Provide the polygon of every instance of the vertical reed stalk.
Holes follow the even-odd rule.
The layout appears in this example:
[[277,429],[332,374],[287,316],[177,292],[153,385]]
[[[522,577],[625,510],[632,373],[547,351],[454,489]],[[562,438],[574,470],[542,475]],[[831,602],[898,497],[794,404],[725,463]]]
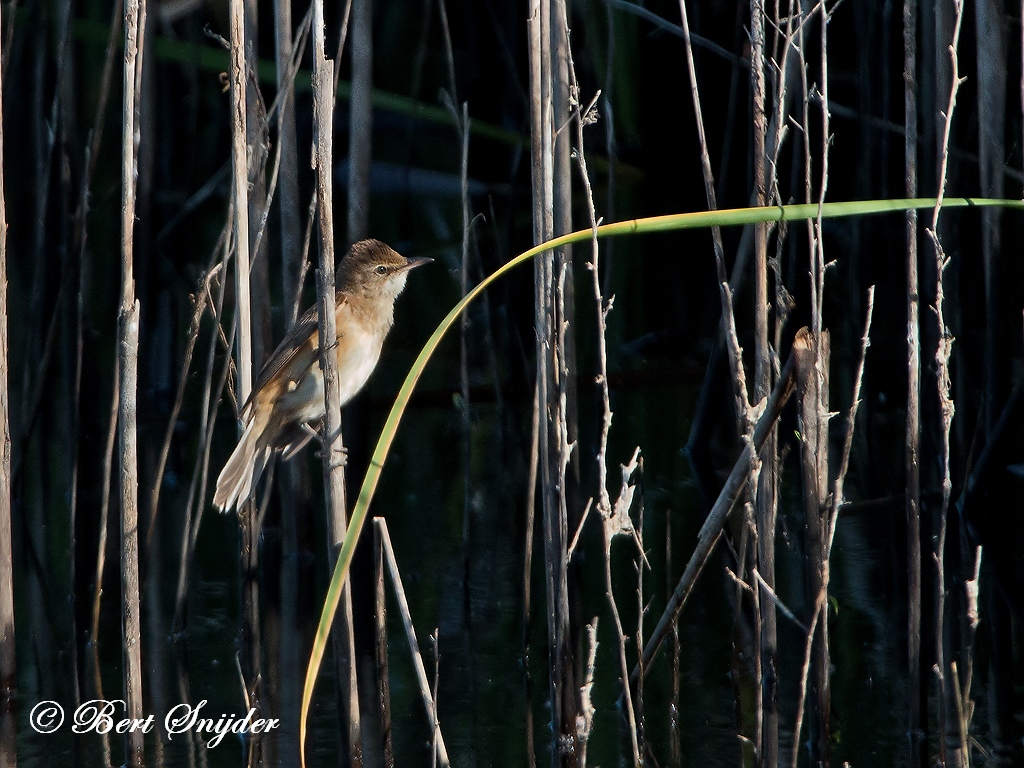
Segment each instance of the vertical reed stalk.
[[[758,628],[760,643],[760,673],[758,691],[761,731],[758,735],[758,758],[762,766],[775,766],[778,761],[778,723],[777,650],[775,605],[771,600],[760,601]],[[765,12],[763,0],[751,0],[751,74],[754,142],[753,155],[756,204],[761,207],[767,203],[768,181],[766,175],[766,86],[764,70]],[[769,588],[775,589],[775,524],[776,520],[777,462],[776,433],[773,427],[760,454],[760,471],[757,482],[756,515],[758,561],[757,568]],[[767,248],[768,225],[761,223],[754,226],[754,242],[755,398],[759,401],[770,394],[772,387],[772,353],[769,342],[769,310]]]
[[[920,467],[919,462],[921,431],[921,351],[919,313],[918,244],[918,215],[916,210],[909,210],[906,215],[907,261],[907,351],[908,382],[905,447],[906,487],[905,500],[908,558],[907,658],[908,662],[908,732],[910,744],[910,767],[923,768],[928,763],[922,728],[922,712],[927,711],[927,692],[921,681],[921,611],[922,575],[920,521]],[[904,62],[905,149],[906,196],[912,198],[918,195],[917,162],[917,0],[904,0],[903,15]]]
[[[345,458],[341,432],[340,382],[336,355],[337,333],[335,308],[335,250],[333,216],[333,155],[334,63],[326,57],[323,1],[313,0],[313,77],[316,189],[319,221],[320,253],[318,276],[319,337],[320,362],[324,375],[326,410],[323,425],[323,458],[326,502],[329,524],[329,568],[333,570],[346,527],[346,497],[344,473]],[[345,719],[345,740],[350,765],[361,766],[363,761],[360,734],[360,720],[352,614],[351,582],[346,581],[343,591],[344,620],[341,631],[335,635],[336,682],[340,693],[340,712]],[[357,0],[354,6],[354,33],[353,58],[359,58],[360,35],[369,33],[364,28],[358,31],[355,19],[369,11]],[[371,21],[364,17],[360,23],[367,26]]]
[[539,460],[540,400],[538,379],[535,383],[533,395],[529,463],[527,474],[523,571],[522,591],[523,601],[522,626],[522,645],[523,651],[522,662],[524,673],[524,696],[526,707],[525,737],[529,768],[536,768],[532,697],[533,683],[530,662],[531,609],[532,605],[531,597],[533,544],[535,529],[536,496]]
[[[596,456],[598,483],[596,509],[602,521],[604,540],[605,592],[616,631],[623,695],[634,765],[642,765],[640,732],[642,719],[638,714],[642,688],[638,684],[636,708],[629,682],[629,668],[626,653],[626,639],[613,590],[611,555],[612,539],[619,533],[639,537],[628,515],[634,487],[626,485],[637,465],[638,447],[628,467],[623,467],[623,488],[613,507],[607,485],[607,461],[608,439],[613,417],[610,400],[607,365],[607,318],[612,308],[613,299],[605,300],[601,291],[599,248],[597,236],[598,221],[584,147],[584,126],[596,119],[588,107],[585,111],[580,100],[580,91],[569,43],[570,30],[562,17],[562,29],[565,37],[570,103],[573,109],[576,143],[574,154],[578,162],[592,235],[591,244],[591,259],[586,266],[591,273],[596,312],[598,373],[596,379],[601,395],[601,425]],[[583,706],[584,729],[577,725],[576,738],[580,745],[581,765],[585,765],[586,745],[590,730],[588,714]],[[642,628],[642,607],[638,614]],[[591,685],[593,676],[591,663],[590,675]],[[642,564],[637,575],[642,575]],[[638,588],[642,594],[642,581]]]
[[944,296],[943,275],[950,262],[943,249],[938,233],[938,224],[946,186],[952,118],[961,81],[958,64],[958,46],[963,14],[963,0],[954,0],[954,25],[951,42],[948,48],[951,67],[950,88],[947,107],[939,116],[942,126],[939,154],[938,193],[928,234],[934,246],[936,266],[936,289],[934,309],[938,333],[938,347],[935,355],[941,439],[941,452],[939,457],[941,477],[941,501],[939,511],[939,528],[933,558],[937,575],[935,646],[936,659],[935,670],[938,686],[939,759],[945,765],[948,730],[947,694],[944,638],[945,590],[945,548],[949,502],[951,494],[950,435],[955,409],[950,393],[950,357],[954,338],[946,325],[943,312]]
[[[122,195],[121,296],[118,326],[118,353],[120,368],[119,427],[121,515],[122,639],[124,652],[124,686],[126,706],[125,717],[142,718],[142,692],[138,530],[138,481],[137,414],[139,324],[140,306],[135,294],[133,266],[136,183],[138,163],[138,137],[146,12],[146,0],[128,0],[125,4],[125,43],[122,161]],[[126,765],[141,766],[143,761],[143,733],[133,729],[125,735]]]
[[[8,310],[7,299],[7,226],[4,179],[3,89],[0,85],[0,721],[10,726],[0,733],[0,763],[14,767],[15,757],[13,704],[17,687],[16,670],[13,578],[11,492],[11,442],[9,416]],[[0,49],[0,84],[4,81],[2,62],[8,52]],[[0,41],[3,40],[2,24],[0,24]]]
[[385,555],[381,529],[375,518],[373,530],[374,537],[375,625],[375,645],[380,716],[381,750],[384,768],[395,768],[392,740],[392,725],[387,626],[387,608],[384,575]]
[[232,121],[232,182],[234,213],[234,233],[236,260],[235,285],[238,322],[236,347],[238,379],[238,401],[240,406],[248,400],[252,384],[252,346],[250,282],[250,258],[248,212],[248,175],[246,87],[248,69],[245,33],[243,0],[229,0],[231,49],[230,86]]
[[[249,399],[252,385],[253,350],[249,205],[249,181],[250,139],[248,93],[249,52],[246,37],[245,0],[229,0],[229,19],[231,58],[229,75],[232,121],[232,177],[235,253],[236,257],[235,288],[237,323],[237,390],[239,407]],[[241,666],[249,700],[259,704],[258,681],[260,677],[258,591],[256,584],[256,541],[258,534],[254,508],[251,503],[243,506],[239,519],[239,548],[241,627]]]
[[[548,252],[535,261],[537,357],[537,383],[541,415],[538,441],[542,530],[544,535],[549,655],[549,685],[552,714],[552,757],[554,766],[576,765],[576,755],[572,746],[575,730],[575,689],[571,648],[568,591],[568,527],[564,481],[569,449],[562,397],[565,378],[562,368],[562,319],[558,310],[564,306],[565,261]],[[556,115],[557,57],[553,49],[564,28],[554,24],[557,0],[532,0],[528,18],[534,243],[552,238],[556,225],[555,203],[556,169],[555,135]]]
[[[826,591],[828,522],[827,513],[828,481],[828,375],[830,359],[830,338],[827,332],[816,333],[805,327],[798,332],[793,344],[793,354],[796,360],[799,403],[798,426],[801,439],[801,463],[804,493],[806,578],[808,601],[817,611],[825,611],[825,600],[819,605],[818,596]],[[823,614],[818,619],[812,641],[810,673],[811,705],[811,764],[816,765],[827,763],[830,700],[828,635],[826,630],[827,616]]]

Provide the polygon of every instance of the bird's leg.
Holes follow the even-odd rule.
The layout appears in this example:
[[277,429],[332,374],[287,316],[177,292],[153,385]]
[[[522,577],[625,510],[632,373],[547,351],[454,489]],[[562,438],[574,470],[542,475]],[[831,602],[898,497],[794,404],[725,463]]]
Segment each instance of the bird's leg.
[[294,442],[287,446],[283,454],[283,459],[287,461],[292,458],[313,439],[320,437],[319,433],[308,424],[304,423],[300,425],[301,437],[298,441]]

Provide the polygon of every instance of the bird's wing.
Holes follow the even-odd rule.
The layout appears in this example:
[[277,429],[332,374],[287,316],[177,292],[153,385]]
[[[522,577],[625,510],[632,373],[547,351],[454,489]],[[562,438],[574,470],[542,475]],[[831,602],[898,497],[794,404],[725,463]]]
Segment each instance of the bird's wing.
[[[301,316],[261,369],[250,398],[243,409],[243,415],[247,412],[253,399],[273,380],[282,383],[298,381],[313,365],[317,364],[319,344],[318,335],[318,310],[315,304]],[[338,305],[344,303],[347,299],[339,293],[336,298]]]

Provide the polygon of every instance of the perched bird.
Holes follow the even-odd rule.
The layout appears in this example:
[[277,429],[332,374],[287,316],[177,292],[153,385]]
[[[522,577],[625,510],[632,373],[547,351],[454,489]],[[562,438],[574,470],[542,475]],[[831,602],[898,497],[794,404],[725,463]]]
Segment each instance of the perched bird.
[[[274,452],[281,449],[288,459],[316,435],[315,426],[325,414],[323,373],[319,363],[318,314],[315,305],[302,316],[263,367],[241,414],[245,427],[237,445],[218,477],[213,503],[220,511],[228,511],[246,501]],[[369,239],[355,243],[339,264],[336,279],[337,363],[342,406],[363,387],[378,361],[384,339],[393,323],[395,300],[405,286],[409,270],[433,260],[426,258],[406,258],[378,240]]]

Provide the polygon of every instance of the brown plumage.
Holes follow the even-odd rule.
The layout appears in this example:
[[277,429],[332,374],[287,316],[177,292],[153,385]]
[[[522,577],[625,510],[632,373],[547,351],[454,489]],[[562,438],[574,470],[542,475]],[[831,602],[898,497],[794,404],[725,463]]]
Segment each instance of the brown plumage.
[[[323,376],[319,363],[318,312],[315,306],[305,312],[262,368],[249,399],[241,411],[244,428],[238,444],[218,477],[213,503],[220,511],[228,511],[244,502],[250,495],[274,452],[282,449],[288,459],[310,440],[325,412]],[[364,386],[378,361],[384,339],[393,322],[394,301],[404,288],[409,270],[432,260],[424,258],[407,259],[379,240],[364,240],[354,244],[339,264],[336,283],[337,360],[342,406]]]

